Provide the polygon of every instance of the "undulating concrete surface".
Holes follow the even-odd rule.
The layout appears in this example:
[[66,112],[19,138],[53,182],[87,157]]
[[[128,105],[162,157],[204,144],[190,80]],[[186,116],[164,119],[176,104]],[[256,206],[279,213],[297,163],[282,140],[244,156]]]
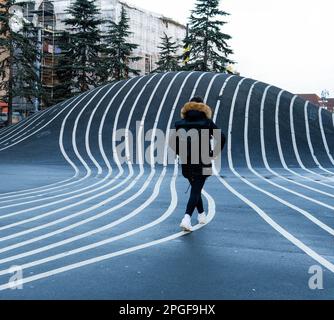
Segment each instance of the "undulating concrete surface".
[[[334,299],[334,116],[283,90],[254,80],[225,74],[180,72],[146,76],[101,87],[34,115],[18,125],[0,130],[0,299]],[[181,233],[179,226],[188,197],[185,193],[188,186],[178,167],[121,162],[114,150],[116,129],[125,128],[135,133],[137,121],[143,137],[150,129],[167,131],[180,116],[180,108],[194,95],[202,95],[214,111],[214,119],[228,138],[220,172],[209,178],[203,194],[210,222],[203,227],[195,226],[192,234]],[[319,286],[323,280],[323,290],[313,290],[308,286],[315,269]],[[9,289],[12,285],[22,272],[22,289]],[[127,135],[122,141],[126,147],[132,147]],[[134,150],[142,143],[135,135]],[[144,150],[151,144],[149,139],[143,143]]]

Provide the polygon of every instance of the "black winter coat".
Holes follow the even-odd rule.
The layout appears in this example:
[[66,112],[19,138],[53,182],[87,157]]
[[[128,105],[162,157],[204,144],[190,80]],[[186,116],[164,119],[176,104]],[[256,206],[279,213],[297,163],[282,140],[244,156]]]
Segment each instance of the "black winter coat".
[[[212,111],[210,107],[203,103],[189,102],[181,109],[181,116],[182,120],[180,120],[175,123],[175,127],[177,134],[175,152],[180,156],[182,164],[182,173],[185,178],[192,178],[196,176],[212,176],[212,166],[211,161],[212,157],[217,157],[224,147],[226,139],[223,133],[219,131],[220,134],[221,144],[212,149],[210,141],[213,139],[215,129],[219,129],[215,123],[211,119],[212,115]],[[187,158],[181,156],[180,144],[180,140],[182,137],[180,129],[184,129],[183,133],[193,129],[199,132],[198,139],[189,138],[189,136],[184,136],[187,141],[182,144],[187,146]],[[196,147],[199,152],[199,156],[196,161],[192,161],[191,154],[192,147]],[[201,129],[207,129],[205,134],[201,134]],[[206,146],[202,153],[202,146]]]

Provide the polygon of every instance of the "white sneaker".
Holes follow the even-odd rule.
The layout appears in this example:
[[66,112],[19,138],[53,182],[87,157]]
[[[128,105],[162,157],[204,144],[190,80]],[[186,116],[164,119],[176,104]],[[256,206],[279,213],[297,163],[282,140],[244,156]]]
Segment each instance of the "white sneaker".
[[191,219],[190,215],[186,214],[181,223],[180,226],[184,231],[191,232],[192,230]]
[[206,224],[207,222],[207,217],[205,212],[201,214],[198,214],[198,219],[197,217],[199,224]]

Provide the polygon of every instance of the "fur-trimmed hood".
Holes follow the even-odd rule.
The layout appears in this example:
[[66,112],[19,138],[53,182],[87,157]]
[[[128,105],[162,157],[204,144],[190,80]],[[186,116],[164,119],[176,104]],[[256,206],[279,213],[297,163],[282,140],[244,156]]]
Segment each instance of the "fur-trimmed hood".
[[188,111],[195,110],[201,112],[203,112],[206,116],[206,118],[211,119],[212,117],[212,109],[207,105],[203,103],[191,102],[187,102],[181,110],[181,118],[184,119],[186,118],[186,115]]

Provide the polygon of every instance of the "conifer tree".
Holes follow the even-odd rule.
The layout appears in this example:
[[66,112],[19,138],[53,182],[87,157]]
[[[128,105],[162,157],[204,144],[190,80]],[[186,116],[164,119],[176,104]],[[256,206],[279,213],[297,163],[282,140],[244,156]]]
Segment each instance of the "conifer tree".
[[59,72],[67,70],[67,72],[72,73],[72,87],[75,92],[83,92],[99,85],[99,77],[97,71],[103,59],[101,56],[103,49],[101,44],[102,36],[99,26],[104,23],[104,20],[100,18],[100,11],[93,0],[75,0],[66,11],[71,16],[64,21],[70,36],[68,41],[64,48],[65,54],[62,61],[70,63],[61,65]]
[[109,21],[108,27],[108,31],[105,37],[106,43],[106,69],[113,79],[117,81],[127,79],[132,75],[139,75],[139,70],[134,69],[130,67],[130,62],[138,61],[142,58],[140,57],[133,56],[133,52],[138,46],[137,44],[131,43],[128,40],[129,36],[131,35],[129,21],[126,11],[124,7],[122,7],[120,18],[119,22]]
[[220,0],[196,0],[195,8],[191,13],[189,21],[189,32],[188,39],[185,40],[185,45],[190,44],[190,58],[187,67],[193,70],[203,71],[226,72],[226,68],[228,64],[233,64],[233,61],[227,57],[233,53],[227,42],[232,36],[222,32],[222,27],[227,23],[220,19],[229,15],[229,14],[219,9]]
[[154,71],[157,72],[163,72],[176,71],[180,69],[179,64],[179,57],[177,56],[177,52],[179,48],[179,47],[176,42],[172,42],[172,37],[168,37],[168,36],[165,32],[162,38],[161,36],[162,43],[161,41],[161,44],[158,48],[160,49],[159,60],[156,64],[158,65],[158,68]]
[[68,44],[71,37],[68,31],[64,31],[57,37],[57,41],[59,45],[59,52],[56,57],[56,64],[54,68],[55,74],[56,72],[57,78],[61,81],[54,87],[54,93],[53,102],[58,103],[67,99],[73,96],[72,88],[73,86],[73,82],[75,78],[74,69],[72,65],[70,50]]
[[[8,0],[0,3],[0,90],[4,92],[1,99],[8,103],[8,124],[11,124],[13,108],[13,99],[18,97],[22,98],[27,102],[34,103],[35,99],[39,99],[41,94],[41,86],[40,79],[36,62],[40,59],[40,54],[37,49],[37,30],[30,22],[11,13],[10,9],[14,4],[19,6],[26,3],[23,1]],[[17,24],[23,27],[19,30],[15,30],[11,28],[11,23],[15,20]]]

